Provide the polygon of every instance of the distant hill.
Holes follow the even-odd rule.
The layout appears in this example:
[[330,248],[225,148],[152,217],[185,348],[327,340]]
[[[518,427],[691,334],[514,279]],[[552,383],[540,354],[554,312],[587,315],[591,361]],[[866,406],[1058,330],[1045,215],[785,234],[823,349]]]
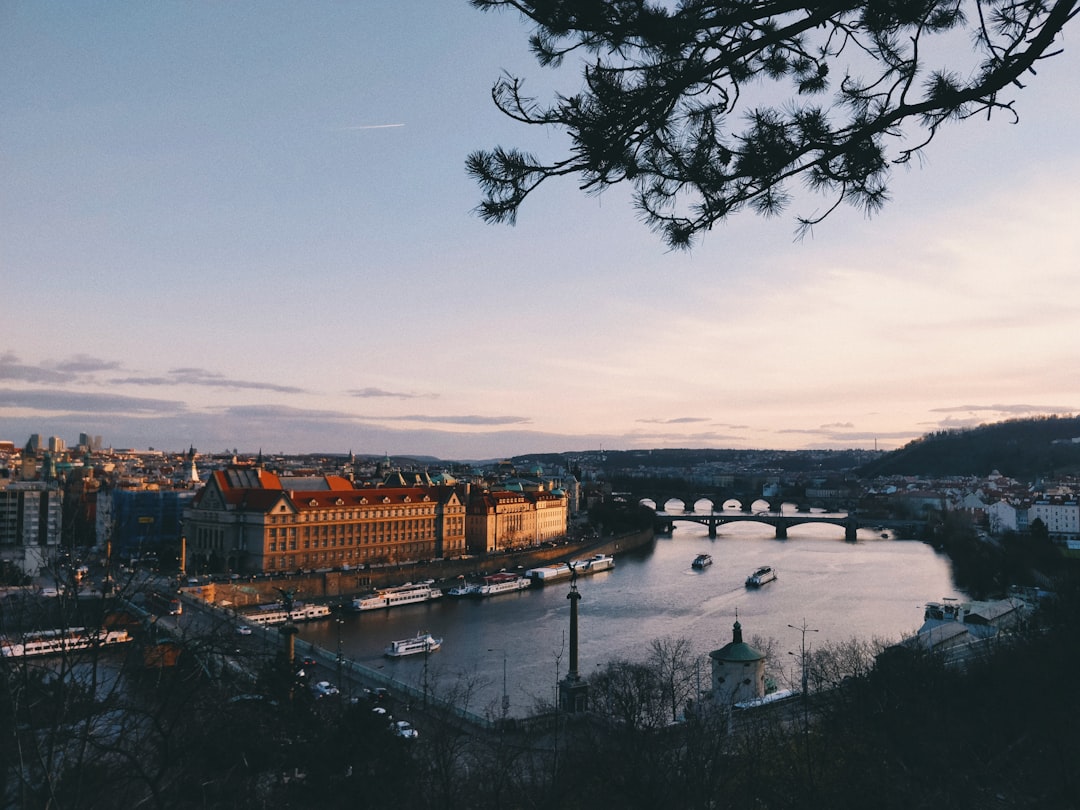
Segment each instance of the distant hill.
[[1050,417],[1018,419],[961,430],[940,431],[926,435],[862,467],[858,473],[864,477],[895,475],[987,475],[995,470],[1006,476],[1025,481],[1068,474],[1080,474],[1080,417]]

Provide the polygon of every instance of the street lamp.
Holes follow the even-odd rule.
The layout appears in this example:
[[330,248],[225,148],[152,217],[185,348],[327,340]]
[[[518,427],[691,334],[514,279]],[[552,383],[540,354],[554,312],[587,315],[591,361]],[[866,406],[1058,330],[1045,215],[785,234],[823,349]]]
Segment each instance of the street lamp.
[[[502,649],[503,658],[502,677],[502,696],[501,701],[502,719],[505,720],[508,716],[510,705],[510,701],[507,689],[507,651]],[[501,651],[496,648],[488,648],[488,652]]]
[[806,632],[818,632],[818,630],[807,626],[805,618],[801,626],[797,626],[788,624],[789,628],[801,631],[801,648],[800,652],[801,672],[801,686],[804,720],[804,734],[808,732],[808,677]]

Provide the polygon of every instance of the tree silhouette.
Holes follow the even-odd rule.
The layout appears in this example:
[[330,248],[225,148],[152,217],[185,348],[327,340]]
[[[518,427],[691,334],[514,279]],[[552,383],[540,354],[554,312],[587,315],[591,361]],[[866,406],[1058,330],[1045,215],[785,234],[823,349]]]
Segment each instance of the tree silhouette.
[[476,212],[486,221],[513,223],[525,198],[548,178],[577,175],[586,193],[629,182],[639,214],[671,247],[687,248],[700,233],[746,207],[766,216],[781,212],[791,200],[790,182],[798,177],[826,199],[824,210],[797,217],[801,230],[821,221],[843,201],[872,213],[886,203],[890,165],[908,162],[930,142],[944,123],[996,112],[1017,118],[1013,100],[1002,93],[1020,88],[1039,60],[1053,55],[1062,29],[1076,13],[1076,0],[846,0],[812,4],[775,0],[681,0],[677,4],[631,0],[470,0],[479,9],[511,7],[536,27],[529,42],[541,66],[557,67],[569,57],[581,57],[582,88],[545,106],[526,94],[522,80],[508,75],[494,84],[492,96],[500,111],[522,123],[565,130],[571,141],[568,155],[548,163],[515,148],[472,152],[466,166],[485,195]]

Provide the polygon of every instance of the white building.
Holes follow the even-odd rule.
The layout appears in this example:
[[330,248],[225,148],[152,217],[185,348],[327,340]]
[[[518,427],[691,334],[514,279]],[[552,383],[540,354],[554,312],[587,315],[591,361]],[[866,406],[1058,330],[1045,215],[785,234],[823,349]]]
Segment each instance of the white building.
[[1075,499],[1064,499],[1054,498],[1037,500],[1028,510],[1029,524],[1038,519],[1046,526],[1050,540],[1071,546],[1080,545],[1080,503]]

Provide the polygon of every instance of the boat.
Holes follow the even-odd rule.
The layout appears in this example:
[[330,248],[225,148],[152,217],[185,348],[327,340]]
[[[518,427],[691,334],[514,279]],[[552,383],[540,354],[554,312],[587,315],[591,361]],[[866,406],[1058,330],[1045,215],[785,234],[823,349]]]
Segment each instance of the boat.
[[357,597],[352,600],[352,610],[362,611],[393,607],[404,604],[418,603],[440,598],[443,593],[438,589],[433,587],[433,582],[414,583],[407,583],[401,586],[379,590],[374,594],[364,597]]
[[501,572],[484,578],[483,584],[478,586],[475,595],[483,597],[492,596],[504,593],[520,591],[531,586],[532,580],[515,573]]
[[614,559],[611,555],[597,554],[590,558],[530,569],[524,573],[534,583],[545,584],[570,578],[573,573],[579,576],[592,574],[612,569],[614,565]]
[[0,638],[0,658],[19,658],[63,654],[95,647],[100,648],[109,647],[133,641],[127,630],[88,630],[82,627],[37,631],[24,634],[16,639]]
[[747,587],[757,587],[763,585],[776,579],[777,575],[774,569],[769,566],[763,566],[758,568],[747,578],[745,583]]
[[392,641],[384,650],[384,654],[388,657],[402,657],[410,655],[437,651],[442,646],[442,639],[433,637],[430,633],[418,632],[414,638]]
[[451,597],[458,598],[478,595],[480,585],[473,583],[469,583],[463,582],[447,590],[446,595]]
[[703,569],[714,563],[710,554],[700,554],[692,561],[692,567],[696,569]]
[[262,605],[254,611],[241,613],[240,617],[243,621],[257,625],[268,626],[284,624],[288,621],[298,622],[311,621],[331,617],[331,611],[330,606],[300,603],[293,606],[291,613],[279,605],[275,604]]

